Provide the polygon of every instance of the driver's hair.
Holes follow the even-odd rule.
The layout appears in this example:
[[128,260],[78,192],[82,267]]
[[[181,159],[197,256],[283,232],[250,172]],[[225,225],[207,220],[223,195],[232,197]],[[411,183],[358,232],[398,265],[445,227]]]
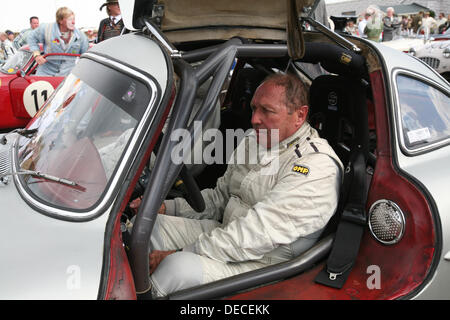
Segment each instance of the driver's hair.
[[58,23],[63,20],[63,19],[68,17],[75,14],[74,13],[71,9],[70,9],[66,7],[60,7],[56,12],[56,22]]
[[307,90],[305,86],[301,80],[296,76],[291,74],[281,73],[275,73],[268,76],[263,82],[271,82],[285,89],[285,104],[288,109],[289,114],[291,114],[296,110],[305,105],[308,105],[308,95]]

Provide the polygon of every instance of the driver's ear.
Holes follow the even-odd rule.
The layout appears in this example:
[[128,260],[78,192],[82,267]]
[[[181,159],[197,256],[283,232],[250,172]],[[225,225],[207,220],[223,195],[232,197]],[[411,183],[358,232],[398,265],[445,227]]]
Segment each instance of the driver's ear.
[[297,122],[296,124],[300,127],[307,119],[309,108],[307,105],[304,105],[300,107],[295,111],[297,115]]

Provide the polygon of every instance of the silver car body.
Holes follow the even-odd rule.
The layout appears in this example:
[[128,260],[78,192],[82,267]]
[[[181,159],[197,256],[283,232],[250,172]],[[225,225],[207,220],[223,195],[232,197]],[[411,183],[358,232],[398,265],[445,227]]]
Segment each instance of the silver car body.
[[[133,139],[126,150],[111,188],[107,191],[104,201],[80,219],[74,214],[39,203],[23,189],[17,177],[8,176],[8,183],[0,182],[0,198],[4,206],[2,212],[5,225],[0,237],[2,256],[0,266],[0,299],[98,299],[104,261],[104,253],[106,228],[113,203],[117,197],[114,186],[121,183],[118,177],[129,168],[124,167],[126,160],[133,157],[131,150],[140,143],[137,137],[148,128],[141,126],[145,119],[140,121]],[[437,261],[438,265],[431,279],[413,298],[424,299],[450,299],[450,261],[444,259],[450,253],[450,200],[447,181],[450,176],[450,147],[447,139],[444,144],[428,146],[417,154],[405,154],[400,137],[400,120],[398,114],[399,102],[396,81],[396,76],[403,73],[439,89],[448,95],[450,91],[450,85],[430,67],[418,60],[403,53],[379,44],[361,40],[374,50],[382,61],[382,71],[385,79],[387,106],[394,106],[389,111],[391,126],[395,126],[393,141],[395,160],[402,171],[421,184],[431,197],[439,213],[438,219],[443,236],[438,240],[443,246]],[[163,93],[167,88],[167,63],[161,49],[155,42],[132,33],[106,41],[95,46],[83,58],[97,59],[115,68],[123,69],[132,67],[130,71],[143,78],[150,74]],[[18,137],[14,134],[8,134],[6,145],[0,145],[0,174],[14,172],[13,153],[13,145]],[[133,7],[134,1],[121,2],[125,22],[132,21],[132,17],[126,14],[132,10],[124,10],[127,5]],[[134,48],[131,52],[124,48]],[[155,100],[153,106],[160,102]]]
[[450,88],[448,82],[438,76],[429,66],[414,59],[406,58],[404,54],[376,43],[375,45],[382,54],[386,68],[386,74],[389,78],[391,90],[389,100],[395,108],[392,112],[397,130],[395,130],[395,151],[398,164],[402,170],[422,184],[432,197],[438,209],[442,233],[442,251],[438,267],[432,279],[425,288],[414,297],[418,299],[450,299],[450,261],[444,257],[450,255],[450,201],[448,183],[448,178],[450,174],[450,145],[439,148],[432,144],[422,153],[411,156],[402,151],[400,135],[398,128],[401,128],[398,112],[399,103],[395,78],[399,73],[407,74],[433,86],[440,88],[445,92],[449,92]]
[[[1,232],[0,239],[2,255],[0,266],[0,299],[94,299],[98,298],[103,259],[105,231],[111,208],[111,204],[117,195],[113,193],[114,185],[120,182],[116,178],[103,200],[97,207],[83,215],[54,208],[41,203],[28,195],[18,181],[17,176],[6,176],[7,183],[0,182],[0,195],[3,204],[2,217],[7,223],[8,232]],[[159,46],[151,41],[141,41],[132,34],[99,45],[88,53],[92,58],[102,60],[118,68],[127,68],[105,57],[107,53],[129,65],[133,65],[141,70],[133,72],[141,74],[151,74],[157,81],[161,89],[165,90],[167,79],[166,62]],[[13,145],[19,136],[13,133],[7,135],[7,145],[0,145],[0,174],[15,172],[13,162]],[[135,138],[125,152],[124,164],[127,158],[133,157],[130,151],[139,141]],[[124,42],[137,50],[131,55],[123,50],[117,50],[123,47]],[[141,126],[137,128],[135,137],[148,128]],[[126,169],[122,164],[115,176],[117,177]],[[48,213],[63,218],[48,217]]]

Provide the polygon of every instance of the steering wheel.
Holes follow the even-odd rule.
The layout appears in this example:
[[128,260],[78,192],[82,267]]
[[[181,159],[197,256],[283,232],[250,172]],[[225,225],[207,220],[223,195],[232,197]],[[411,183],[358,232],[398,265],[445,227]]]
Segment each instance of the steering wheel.
[[[197,212],[201,212],[205,210],[205,204],[204,199],[198,186],[195,180],[192,175],[188,170],[186,166],[183,164],[180,174],[178,178],[174,184],[171,191],[176,196],[180,196],[186,199],[189,205]],[[134,189],[131,199],[135,199],[144,194],[145,189],[147,186],[151,172],[147,165],[146,166]]]
[[180,177],[182,182],[181,187],[184,185],[185,198],[189,205],[197,212],[203,212],[205,209],[205,204],[204,199],[198,186],[195,180],[192,175],[188,170],[186,166],[183,164],[180,174]]

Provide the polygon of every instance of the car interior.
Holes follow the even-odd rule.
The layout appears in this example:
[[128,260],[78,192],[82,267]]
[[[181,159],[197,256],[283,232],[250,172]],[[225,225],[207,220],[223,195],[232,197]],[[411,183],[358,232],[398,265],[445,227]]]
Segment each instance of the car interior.
[[[300,274],[328,257],[343,212],[360,211],[360,216],[364,216],[364,208],[371,177],[375,163],[375,153],[376,139],[372,108],[373,108],[372,93],[365,57],[330,41],[306,43],[305,55],[302,59],[294,61],[286,54],[286,48],[282,46],[281,53],[266,56],[257,50],[270,50],[270,43],[267,48],[253,49],[251,40],[243,39],[233,39],[226,43],[213,43],[209,45],[202,43],[179,44],[177,49],[186,53],[184,59],[192,65],[199,64],[216,59],[226,58],[231,68],[222,63],[204,79],[209,87],[204,97],[197,94],[196,104],[203,100],[203,107],[193,109],[202,111],[211,99],[210,94],[216,97],[219,108],[211,108],[210,115],[206,112],[198,112],[196,116],[189,119],[214,118],[220,111],[220,122],[217,128],[225,135],[226,129],[251,129],[251,113],[250,102],[257,87],[270,73],[282,71],[295,74],[300,77],[309,89],[309,123],[318,130],[321,137],[327,139],[344,165],[345,169],[338,208],[316,245],[293,260],[193,288],[180,291],[169,295],[168,299],[207,299],[227,296],[275,281],[279,281]],[[202,204],[194,203],[199,200],[193,193],[192,189],[214,188],[217,180],[226,170],[226,161],[202,166],[201,170],[189,170],[185,165],[177,177],[177,183],[171,186],[165,195],[166,199],[182,196],[186,198],[193,208],[202,209]],[[156,167],[147,166],[137,184],[131,200],[143,194],[149,182],[149,177]],[[228,46],[244,48],[235,55],[227,56],[224,49]],[[123,214],[123,220],[131,219],[135,212],[128,207]],[[123,237],[126,247],[131,236],[124,232]],[[183,95],[183,84],[178,84],[179,96]],[[218,86],[214,81],[220,74],[225,81],[218,81]],[[158,143],[160,147],[164,139],[160,137]],[[128,256],[133,260],[133,252]],[[156,155],[162,150],[157,148]]]

